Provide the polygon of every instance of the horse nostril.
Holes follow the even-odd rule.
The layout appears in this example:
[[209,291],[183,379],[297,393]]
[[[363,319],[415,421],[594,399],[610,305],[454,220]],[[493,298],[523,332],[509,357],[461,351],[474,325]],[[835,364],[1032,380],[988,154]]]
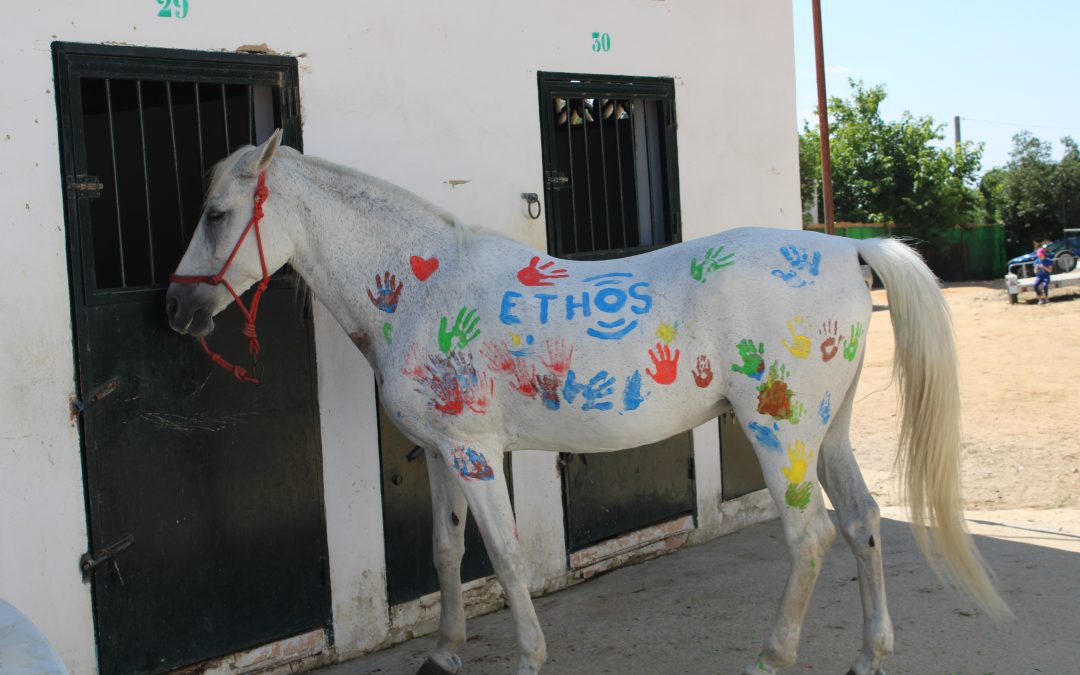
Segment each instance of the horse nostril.
[[178,309],[178,302],[175,297],[167,298],[166,305],[167,316],[171,318],[175,317]]

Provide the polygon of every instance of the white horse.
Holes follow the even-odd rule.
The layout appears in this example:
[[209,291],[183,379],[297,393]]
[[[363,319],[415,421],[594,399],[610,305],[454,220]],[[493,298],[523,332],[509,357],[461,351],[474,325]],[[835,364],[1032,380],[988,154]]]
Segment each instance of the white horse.
[[[525,581],[523,560],[504,477],[500,475],[504,453],[522,449],[602,453],[659,441],[733,409],[745,426],[781,517],[792,565],[778,614],[761,653],[744,673],[772,673],[794,662],[804,613],[835,530],[823,504],[822,487],[835,507],[843,536],[856,556],[864,618],[862,649],[850,669],[857,675],[878,673],[894,642],[886,603],[878,509],[860,474],[849,441],[852,404],[873,305],[859,265],[862,257],[888,286],[902,399],[899,461],[919,541],[935,567],[996,616],[1007,612],[962,521],[959,487],[959,402],[955,348],[947,307],[932,275],[915,251],[893,240],[855,240],[791,230],[737,229],[625,259],[590,262],[555,260],[506,238],[469,230],[418,197],[377,179],[279,146],[280,132],[259,147],[239,150],[216,166],[201,220],[168,292],[167,311],[173,329],[201,337],[211,332],[215,316],[240,292],[288,262],[341,324],[375,371],[383,407],[407,437],[428,452],[434,516],[434,549],[442,600],[439,639],[420,672],[454,674],[462,665],[455,651],[466,639],[460,572],[466,509],[472,509],[515,620],[519,652],[517,674],[537,673],[546,659],[545,643]],[[240,246],[242,232],[254,222],[252,196],[261,177],[269,189],[263,229]]]

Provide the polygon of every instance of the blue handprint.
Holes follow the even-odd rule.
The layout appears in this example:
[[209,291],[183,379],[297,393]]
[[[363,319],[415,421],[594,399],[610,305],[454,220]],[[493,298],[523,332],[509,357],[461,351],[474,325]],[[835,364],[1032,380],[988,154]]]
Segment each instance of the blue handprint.
[[783,270],[778,268],[771,271],[772,275],[781,279],[794,288],[798,288],[814,283],[814,280],[808,280],[800,273],[805,272],[814,277],[819,276],[821,255],[819,251],[814,251],[811,256],[806,249],[797,248],[793,244],[779,248],[780,252],[789,263],[789,270]]
[[579,395],[584,399],[581,410],[610,410],[613,406],[613,402],[599,400],[612,394],[614,390],[615,378],[610,376],[606,370],[602,370],[592,377],[587,385],[579,383],[575,372],[571,370],[567,373],[567,378],[563,388],[563,397],[568,404],[572,404]]

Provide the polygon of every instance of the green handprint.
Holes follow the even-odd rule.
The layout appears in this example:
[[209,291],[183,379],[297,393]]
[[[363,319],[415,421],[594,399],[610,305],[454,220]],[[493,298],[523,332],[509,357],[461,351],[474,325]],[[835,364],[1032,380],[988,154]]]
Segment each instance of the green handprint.
[[859,349],[859,342],[863,329],[860,322],[851,326],[851,335],[846,341],[843,353],[844,358],[849,361],[853,361]]
[[760,380],[765,367],[763,356],[764,352],[764,347],[763,343],[754,344],[750,339],[744,339],[737,346],[741,357],[743,361],[743,365],[731,364],[731,371],[741,373],[756,380]]
[[463,306],[459,311],[452,329],[447,331],[448,318],[441,316],[438,337],[439,348],[445,354],[447,354],[455,347],[453,339],[457,339],[456,349],[462,349],[481,334],[477,326],[480,319],[476,315],[477,309],[468,310]]
[[802,416],[805,412],[805,406],[799,400],[792,400],[789,414],[787,420],[792,424],[798,424]]
[[734,254],[729,254],[725,256],[721,257],[724,247],[722,246],[718,248],[709,248],[706,253],[702,261],[699,262],[696,257],[692,260],[690,265],[692,278],[703,283],[708,273],[722,268],[734,264],[733,258]]

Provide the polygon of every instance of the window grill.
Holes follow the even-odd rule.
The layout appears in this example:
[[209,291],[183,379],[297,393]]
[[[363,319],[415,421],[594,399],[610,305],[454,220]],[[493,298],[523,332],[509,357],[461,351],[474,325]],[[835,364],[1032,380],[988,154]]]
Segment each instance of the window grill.
[[673,80],[665,78],[635,78],[539,73],[539,85],[550,252],[556,256],[570,258],[614,257],[628,255],[678,241],[680,236]]
[[[98,53],[94,46],[77,45],[84,57],[61,62],[58,76],[68,81],[79,152],[73,159],[74,174],[67,177],[68,189],[79,199],[88,227],[80,227],[80,238],[87,253],[81,266],[87,299],[106,301],[113,294],[163,289],[184,252],[200,213],[211,166],[240,147],[265,140],[278,126],[287,128],[286,142],[299,143],[298,133],[290,133],[290,120],[298,118],[294,62],[261,56],[258,62],[247,55],[215,55],[218,61],[208,63],[206,55],[175,50],[128,49],[132,53]],[[242,76],[230,65],[244,65]]]

